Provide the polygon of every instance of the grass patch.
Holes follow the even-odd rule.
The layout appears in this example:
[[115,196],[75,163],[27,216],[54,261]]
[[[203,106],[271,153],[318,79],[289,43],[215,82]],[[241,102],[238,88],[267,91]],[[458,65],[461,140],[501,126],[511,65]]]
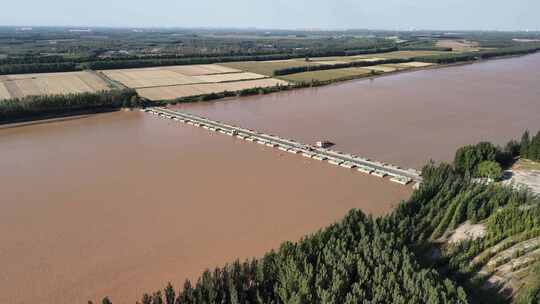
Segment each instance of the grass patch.
[[540,170],[540,162],[536,162],[531,160],[525,159],[521,159],[514,165],[516,169],[531,170]]

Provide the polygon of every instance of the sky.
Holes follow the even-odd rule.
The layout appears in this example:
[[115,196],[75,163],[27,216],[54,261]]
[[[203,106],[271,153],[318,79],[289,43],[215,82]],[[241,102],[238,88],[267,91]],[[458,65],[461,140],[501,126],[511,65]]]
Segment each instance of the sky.
[[274,29],[385,29],[482,30],[540,30],[540,0],[378,0],[374,1],[352,0],[168,0],[42,0],[7,1],[0,6],[0,25],[31,26],[85,26],[130,27],[182,27],[245,28],[250,27]]

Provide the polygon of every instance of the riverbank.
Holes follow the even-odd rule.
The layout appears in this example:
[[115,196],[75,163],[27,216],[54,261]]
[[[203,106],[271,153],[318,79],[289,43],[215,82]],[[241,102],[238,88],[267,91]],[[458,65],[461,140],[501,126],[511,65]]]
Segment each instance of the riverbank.
[[[510,55],[503,58],[496,58],[484,60],[477,60],[444,64],[436,64],[429,66],[409,68],[386,72],[377,72],[373,74],[360,75],[326,81],[318,81],[293,83],[288,86],[280,86],[261,88],[255,88],[238,91],[229,91],[225,92],[199,95],[184,97],[171,100],[166,100],[154,101],[146,100],[145,104],[164,106],[169,105],[173,105],[181,103],[204,102],[221,100],[234,99],[239,97],[243,97],[257,95],[265,95],[284,91],[288,91],[327,86],[336,85],[351,81],[366,80],[373,80],[378,78],[391,76],[403,73],[411,73],[426,70],[441,69],[480,63],[495,60],[499,60],[526,56],[531,54],[523,55]],[[277,79],[284,79],[279,77]]]
[[[137,101],[132,104],[131,100],[124,101],[120,104],[115,104],[113,108],[117,108],[120,106],[133,106],[166,105],[207,101],[223,100],[240,97],[258,95],[264,95],[284,91],[327,86],[360,79],[373,80],[381,77],[385,77],[403,73],[410,73],[425,70],[440,69],[490,61],[495,60],[501,60],[524,56],[526,56],[521,54],[509,55],[481,60],[459,62],[420,67],[403,68],[385,72],[372,72],[324,81],[317,81],[294,83],[287,85],[270,86],[263,88],[256,87],[235,91],[228,91],[197,95],[184,97],[171,100],[163,100],[153,101],[137,96]],[[52,118],[58,118],[70,116],[104,112],[114,110],[110,108],[100,106],[98,109],[85,110],[64,110],[57,108],[54,113],[35,112],[30,115],[24,115],[24,117],[10,117],[11,114],[4,114],[0,113],[0,124],[8,124],[38,120],[44,120]],[[8,104],[15,105],[20,101],[17,100],[4,100],[0,102],[0,110]],[[71,94],[64,103],[70,98],[77,99],[85,94]],[[37,98],[45,99],[54,97],[59,99],[59,96],[41,96]],[[101,92],[94,95],[105,94],[109,94]],[[121,91],[123,90],[114,90],[108,92]],[[128,91],[131,89],[125,89],[122,91]],[[35,99],[36,97],[28,96]]]

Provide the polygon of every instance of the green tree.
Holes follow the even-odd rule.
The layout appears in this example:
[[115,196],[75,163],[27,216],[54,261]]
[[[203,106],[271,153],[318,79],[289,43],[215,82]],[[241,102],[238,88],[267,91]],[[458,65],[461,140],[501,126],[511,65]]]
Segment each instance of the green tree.
[[497,163],[492,161],[483,161],[478,165],[477,170],[477,176],[491,179],[496,180],[500,179],[502,175],[502,170],[501,166]]
[[529,145],[528,154],[528,158],[532,160],[540,160],[540,131],[538,131],[538,132],[531,140]]
[[530,137],[529,132],[527,129],[522,136],[520,144],[520,156],[523,158],[528,158],[529,147],[530,141]]
[[106,297],[102,299],[102,304],[112,304],[112,303],[108,297]]
[[171,283],[169,282],[165,288],[164,291],[165,296],[165,300],[166,304],[174,304],[176,296],[174,289]]

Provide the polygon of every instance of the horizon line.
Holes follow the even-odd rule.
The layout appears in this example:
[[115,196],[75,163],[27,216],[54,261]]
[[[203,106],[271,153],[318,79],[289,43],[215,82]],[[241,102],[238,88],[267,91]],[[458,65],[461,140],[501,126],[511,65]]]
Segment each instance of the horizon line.
[[336,32],[359,31],[390,32],[448,32],[454,32],[458,31],[463,32],[515,32],[536,33],[540,33],[540,28],[534,29],[440,29],[418,28],[413,27],[389,29],[379,28],[345,28],[335,27],[336,28],[313,27],[280,28],[249,26],[245,27],[241,26],[237,27],[231,26],[216,27],[216,26],[137,26],[101,25],[24,25],[0,24],[0,28],[53,28],[94,29],[150,29],[154,30],[159,29],[176,29],[199,30],[234,30],[247,31],[251,30],[264,31],[290,31],[313,32]]

